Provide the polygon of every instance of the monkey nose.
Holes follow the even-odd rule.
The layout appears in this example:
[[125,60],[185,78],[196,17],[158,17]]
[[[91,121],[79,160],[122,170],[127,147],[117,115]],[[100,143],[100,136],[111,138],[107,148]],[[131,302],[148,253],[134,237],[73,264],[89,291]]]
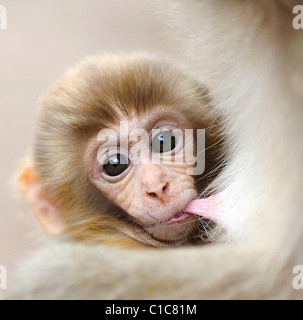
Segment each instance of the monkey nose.
[[163,203],[164,203],[164,199],[163,201],[164,196],[167,192],[168,191],[169,183],[167,182],[162,185],[156,188],[154,188],[148,191],[146,191],[146,195],[151,198],[158,199]]

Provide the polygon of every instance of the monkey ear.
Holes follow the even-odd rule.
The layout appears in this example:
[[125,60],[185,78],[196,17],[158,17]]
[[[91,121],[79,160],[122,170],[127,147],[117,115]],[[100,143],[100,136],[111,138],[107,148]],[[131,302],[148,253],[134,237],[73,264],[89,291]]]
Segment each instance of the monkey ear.
[[27,165],[22,171],[19,177],[18,182],[20,188],[23,193],[27,199],[31,208],[35,215],[38,220],[41,224],[49,233],[54,234],[60,234],[64,233],[65,226],[60,215],[59,211],[52,200],[43,186],[39,177],[35,172],[33,168]]

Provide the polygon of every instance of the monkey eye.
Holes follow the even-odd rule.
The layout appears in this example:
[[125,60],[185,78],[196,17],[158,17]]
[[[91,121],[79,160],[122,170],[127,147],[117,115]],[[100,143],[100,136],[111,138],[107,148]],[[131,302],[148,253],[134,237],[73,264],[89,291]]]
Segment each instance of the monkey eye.
[[103,165],[103,170],[107,175],[112,176],[117,176],[119,175],[126,170],[129,166],[129,159],[123,155],[121,154],[115,154],[106,159]]
[[152,151],[158,153],[163,153],[168,152],[175,149],[177,141],[177,137],[169,131],[163,131],[165,132],[161,132],[154,137],[152,141]]

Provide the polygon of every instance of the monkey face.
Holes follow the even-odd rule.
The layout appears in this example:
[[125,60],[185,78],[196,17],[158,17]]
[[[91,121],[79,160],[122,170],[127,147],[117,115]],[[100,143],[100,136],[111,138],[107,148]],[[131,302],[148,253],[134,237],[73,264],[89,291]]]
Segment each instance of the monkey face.
[[[200,221],[195,216],[184,213],[184,208],[204,190],[209,183],[217,164],[217,153],[212,146],[219,151],[212,118],[208,115],[211,105],[211,99],[205,86],[163,60],[144,54],[108,55],[88,58],[78,66],[68,72],[52,86],[42,100],[33,153],[34,165],[32,179],[21,179],[24,183],[24,190],[39,221],[50,233],[65,233],[76,239],[92,243],[115,237],[131,238],[138,242],[158,247],[201,243]],[[200,129],[207,129],[206,142],[199,138]],[[203,174],[205,151],[207,160]],[[191,138],[186,140],[187,132]],[[202,154],[202,165],[199,159]]]
[[90,142],[87,152],[90,160],[96,158],[89,172],[91,181],[109,200],[113,202],[126,212],[134,222],[141,226],[148,234],[159,240],[177,241],[186,238],[197,229],[198,222],[197,217],[184,212],[185,207],[197,196],[194,179],[191,175],[192,163],[189,159],[195,154],[193,139],[191,139],[191,146],[184,146],[184,133],[188,124],[186,120],[182,114],[168,107],[162,107],[153,111],[153,113],[140,118],[135,116],[135,120],[122,121],[117,125],[102,131]]

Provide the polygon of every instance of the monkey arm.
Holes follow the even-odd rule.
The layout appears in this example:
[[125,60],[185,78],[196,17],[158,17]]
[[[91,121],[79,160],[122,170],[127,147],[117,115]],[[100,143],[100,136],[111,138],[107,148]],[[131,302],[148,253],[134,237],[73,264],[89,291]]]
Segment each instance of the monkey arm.
[[[7,299],[171,299],[215,299],[284,298],[291,298],[294,293],[289,276],[292,271],[280,266],[279,267],[287,277],[281,277],[281,271],[276,278],[275,266],[272,250],[250,248],[218,247],[155,250],[138,251],[134,250],[114,249],[108,246],[88,247],[81,244],[60,242],[46,247],[38,252],[30,259],[22,264],[15,274],[15,277],[8,293]],[[249,249],[251,255],[246,255]]]

